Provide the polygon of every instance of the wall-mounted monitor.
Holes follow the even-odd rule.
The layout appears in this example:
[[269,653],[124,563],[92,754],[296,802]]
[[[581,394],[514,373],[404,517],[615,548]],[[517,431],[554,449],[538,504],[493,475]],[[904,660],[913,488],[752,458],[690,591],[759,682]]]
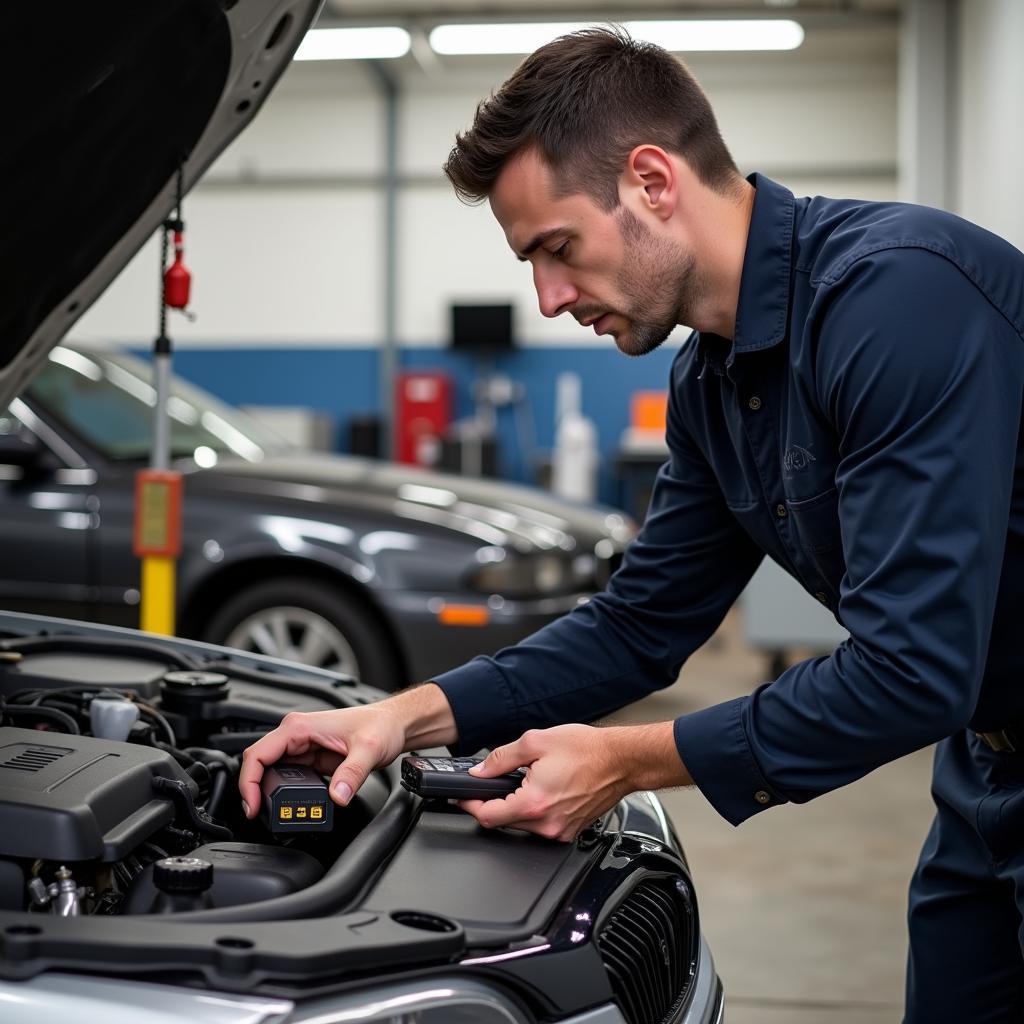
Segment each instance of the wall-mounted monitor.
[[453,349],[469,352],[486,353],[508,350],[514,348],[513,315],[513,304],[471,304],[453,303],[450,308],[451,320],[450,344]]

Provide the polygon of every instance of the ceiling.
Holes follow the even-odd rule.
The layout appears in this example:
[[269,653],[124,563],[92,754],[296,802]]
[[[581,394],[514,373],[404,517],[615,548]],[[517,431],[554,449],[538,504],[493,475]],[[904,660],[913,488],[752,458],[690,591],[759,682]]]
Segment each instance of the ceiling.
[[608,19],[620,14],[634,18],[644,14],[661,16],[738,15],[824,15],[854,18],[867,15],[895,15],[902,6],[900,0],[599,0],[559,0],[547,3],[542,0],[327,0],[320,24],[341,24],[351,21],[438,21],[446,19],[504,20],[530,18],[538,20],[558,20],[566,15]]

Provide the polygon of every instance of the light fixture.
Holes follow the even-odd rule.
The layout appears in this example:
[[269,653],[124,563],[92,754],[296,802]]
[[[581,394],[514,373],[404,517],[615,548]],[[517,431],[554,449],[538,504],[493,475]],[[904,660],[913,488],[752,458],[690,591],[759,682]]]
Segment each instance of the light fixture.
[[[673,52],[777,50],[796,49],[804,40],[804,31],[800,23],[787,19],[733,19],[701,20],[694,19],[667,21],[628,21],[623,25],[634,39],[654,43]],[[435,27],[429,34],[430,45],[438,54],[449,55],[521,54],[530,52],[559,36],[590,27],[596,27],[593,22],[533,23],[445,24]]]
[[309,30],[304,37],[293,59],[299,61],[358,59],[390,59],[400,57],[408,53],[411,45],[411,37],[404,28],[390,26],[377,27],[331,28]]

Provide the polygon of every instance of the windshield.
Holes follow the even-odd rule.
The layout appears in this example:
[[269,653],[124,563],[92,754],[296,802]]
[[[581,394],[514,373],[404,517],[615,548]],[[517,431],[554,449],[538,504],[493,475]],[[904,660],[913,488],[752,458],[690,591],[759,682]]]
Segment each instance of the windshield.
[[[111,460],[146,460],[151,454],[155,394],[150,364],[125,354],[57,346],[27,388],[27,398]],[[261,461],[266,453],[289,447],[288,443],[241,412],[177,378],[172,378],[168,406],[172,458],[191,458],[202,467],[213,466],[222,455],[237,456],[251,462]]]

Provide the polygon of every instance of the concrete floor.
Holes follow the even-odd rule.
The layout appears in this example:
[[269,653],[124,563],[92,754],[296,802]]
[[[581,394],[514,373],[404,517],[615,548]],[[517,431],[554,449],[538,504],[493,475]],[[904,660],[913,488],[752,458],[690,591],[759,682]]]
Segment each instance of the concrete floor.
[[[696,790],[665,791],[662,797],[683,841],[696,882],[702,925],[726,991],[726,1024],[888,1024],[901,1020],[906,946],[905,910],[907,885],[932,816],[929,789],[931,751],[922,751],[882,768],[851,786],[801,806],[788,805],[759,814],[736,829],[720,818]],[[678,684],[619,713],[615,722],[664,720],[745,693],[766,678],[766,659],[742,648],[738,620],[731,616],[714,640],[688,662]]]

